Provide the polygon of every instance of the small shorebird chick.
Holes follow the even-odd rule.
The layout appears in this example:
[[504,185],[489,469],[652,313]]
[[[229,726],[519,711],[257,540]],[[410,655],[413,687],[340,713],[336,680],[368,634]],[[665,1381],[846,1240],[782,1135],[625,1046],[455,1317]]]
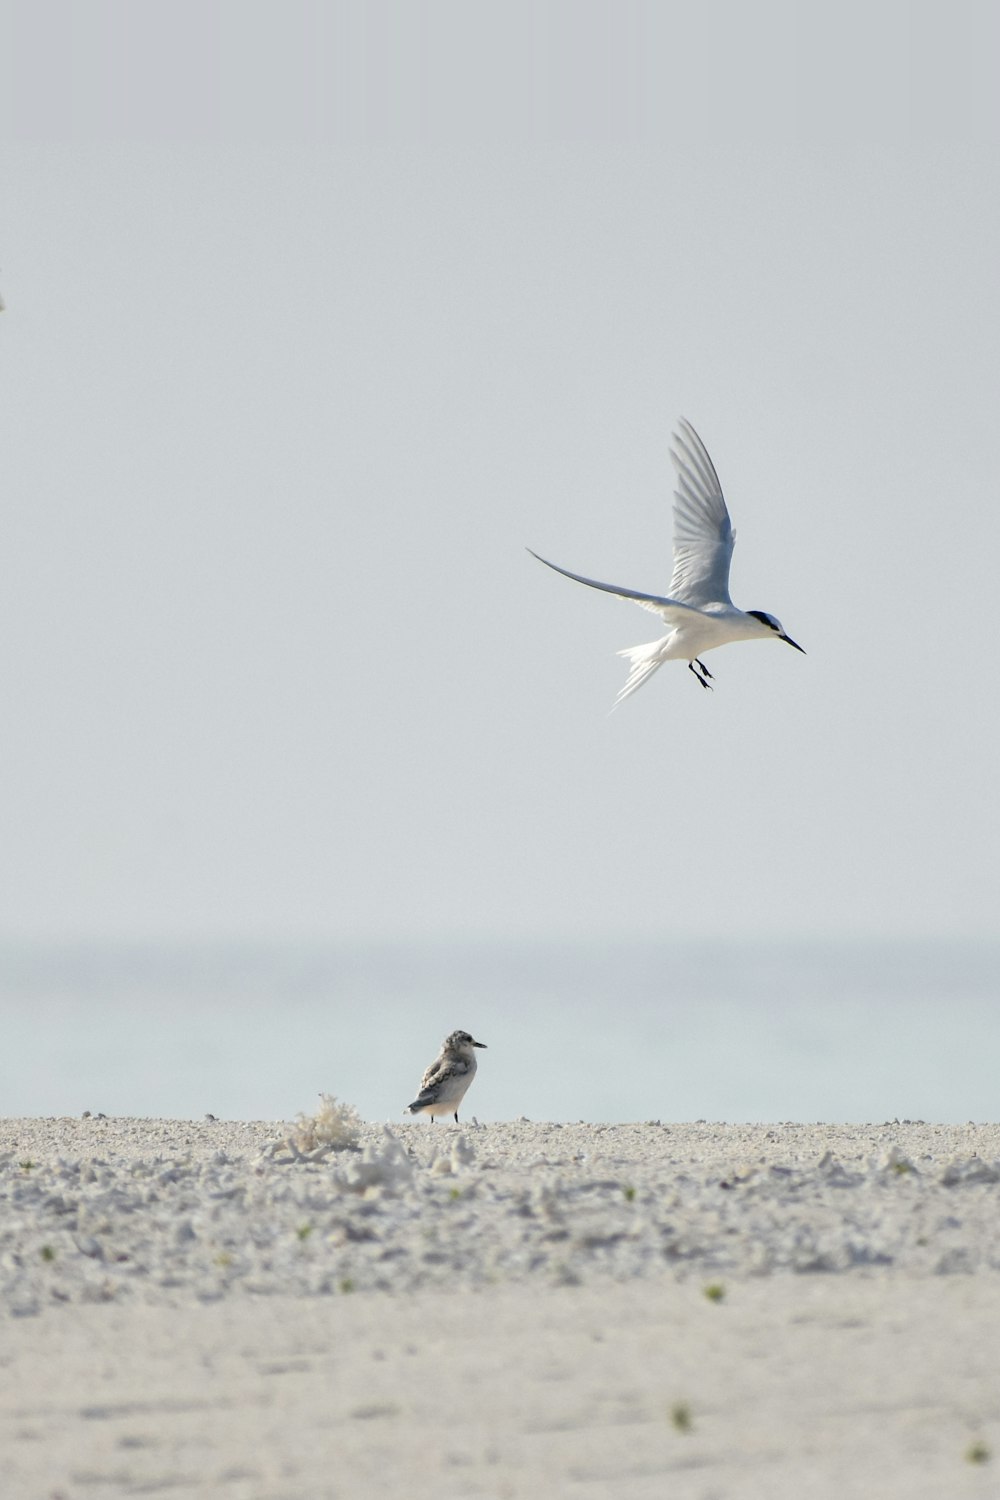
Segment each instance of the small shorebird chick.
[[403,1113],[431,1115],[432,1123],[437,1115],[453,1114],[458,1124],[458,1108],[476,1074],[478,1064],[473,1048],[485,1048],[486,1044],[475,1041],[469,1033],[458,1029],[445,1038],[439,1055],[424,1073],[419,1094]]

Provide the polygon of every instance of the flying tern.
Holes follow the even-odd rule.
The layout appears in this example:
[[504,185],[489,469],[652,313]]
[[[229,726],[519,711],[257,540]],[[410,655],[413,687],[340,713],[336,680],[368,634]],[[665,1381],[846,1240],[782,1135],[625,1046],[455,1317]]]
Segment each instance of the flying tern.
[[668,634],[656,641],[619,651],[630,663],[630,673],[615,701],[617,705],[631,695],[667,661],[684,659],[702,688],[710,688],[713,675],[699,658],[703,653],[734,641],[775,638],[804,653],[804,649],[791,639],[775,616],[763,610],[742,611],[732,604],[729,592],[729,575],[735,537],[719,479],[707,450],[691,424],[681,418],[670,454],[679,475],[674,500],[673,570],[668,595],[662,597],[608,584],[568,571],[528,549],[540,562],[574,581],[636,603],[660,616],[669,627]]

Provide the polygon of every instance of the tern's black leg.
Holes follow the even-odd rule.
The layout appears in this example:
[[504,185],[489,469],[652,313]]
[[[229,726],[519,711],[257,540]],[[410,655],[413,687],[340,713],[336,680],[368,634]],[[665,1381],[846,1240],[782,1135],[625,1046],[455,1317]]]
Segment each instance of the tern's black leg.
[[709,671],[703,662],[699,659],[696,659],[696,664],[705,678],[714,680],[713,674]]
[[706,672],[706,676],[702,676],[696,668],[694,661],[689,661],[688,665],[688,669],[692,672],[700,686],[710,690],[710,684],[706,677],[711,676]]
[[454,1115],[455,1123],[457,1124],[459,1123],[459,1119],[457,1111],[456,1111]]

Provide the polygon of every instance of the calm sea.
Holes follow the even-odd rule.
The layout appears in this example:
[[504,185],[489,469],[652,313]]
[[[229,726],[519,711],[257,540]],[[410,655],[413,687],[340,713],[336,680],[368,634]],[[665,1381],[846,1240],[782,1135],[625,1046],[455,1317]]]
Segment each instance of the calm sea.
[[488,1045],[464,1113],[484,1120],[517,1118],[565,1120],[880,1121],[896,1117],[951,1122],[996,1119],[1000,1113],[1000,943],[594,943],[582,944],[409,944],[370,946],[26,946],[0,947],[0,1114],[50,1116],[102,1111],[110,1115],[292,1119],[326,1091],[354,1104],[365,1118],[397,1120],[447,1031],[464,1027]]

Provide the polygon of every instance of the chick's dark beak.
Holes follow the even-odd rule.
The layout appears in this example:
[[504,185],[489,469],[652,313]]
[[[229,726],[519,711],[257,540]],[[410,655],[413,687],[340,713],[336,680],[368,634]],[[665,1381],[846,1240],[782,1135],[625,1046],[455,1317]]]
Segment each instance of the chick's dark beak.
[[481,1043],[476,1041],[472,1041],[472,1044],[474,1047],[486,1049],[486,1044]]
[[803,648],[800,646],[786,634],[780,634],[779,638],[787,643],[795,649],[803,654],[806,654]]

